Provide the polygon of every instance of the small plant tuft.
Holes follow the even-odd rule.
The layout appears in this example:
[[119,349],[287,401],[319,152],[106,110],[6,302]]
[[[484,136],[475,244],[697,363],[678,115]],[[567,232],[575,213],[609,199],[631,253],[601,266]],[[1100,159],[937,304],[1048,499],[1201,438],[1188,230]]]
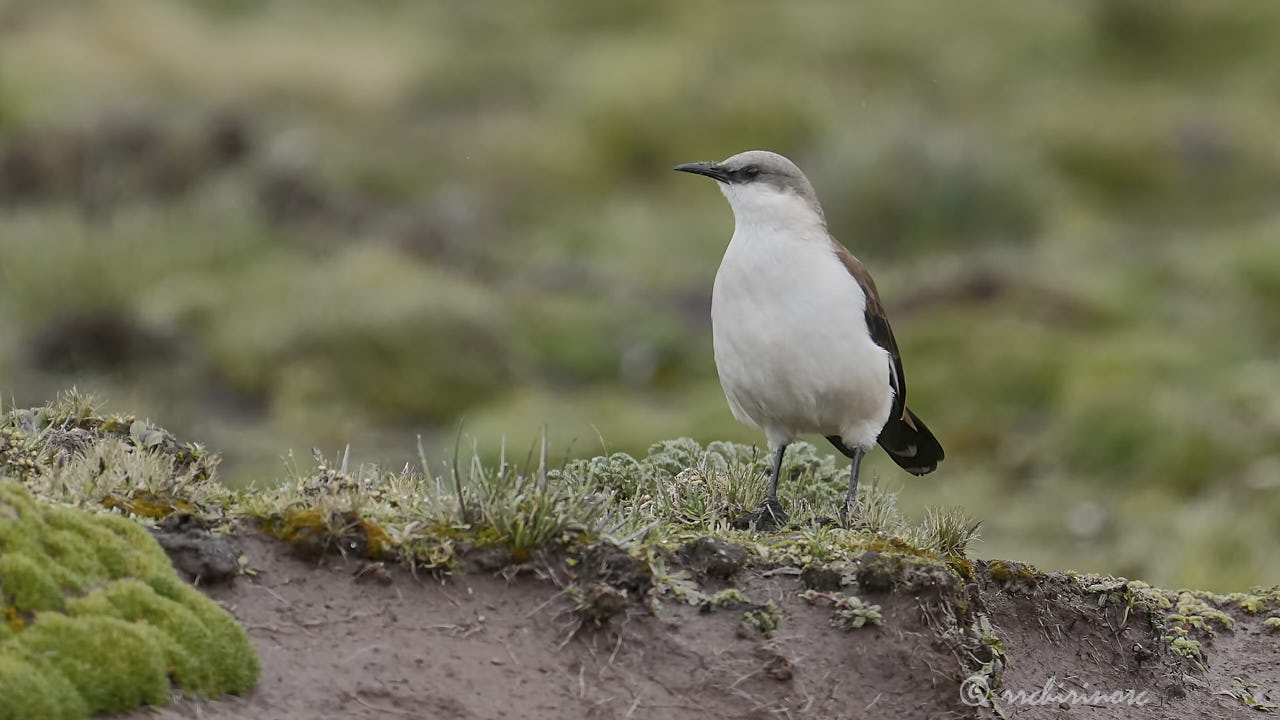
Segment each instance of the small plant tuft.
[[743,614],[743,621],[763,634],[769,634],[778,627],[781,618],[779,610],[774,602],[771,600]]
[[879,605],[865,603],[855,596],[832,592],[822,592],[814,590],[807,590],[800,593],[799,597],[816,606],[820,601],[827,603],[836,610],[836,614],[831,620],[832,626],[850,630],[863,627],[868,624],[877,625],[882,624],[883,618]]
[[574,611],[581,619],[599,627],[612,618],[623,613],[627,604],[627,595],[620,590],[602,582],[596,582],[584,589],[574,584],[566,586],[565,591],[573,605]]

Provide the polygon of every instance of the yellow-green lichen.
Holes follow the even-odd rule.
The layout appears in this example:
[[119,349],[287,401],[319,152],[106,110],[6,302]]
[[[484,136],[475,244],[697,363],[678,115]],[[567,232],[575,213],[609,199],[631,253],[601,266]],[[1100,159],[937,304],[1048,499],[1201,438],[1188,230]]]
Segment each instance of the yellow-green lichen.
[[175,512],[180,512],[191,514],[195,512],[195,507],[189,502],[169,497],[164,494],[158,494],[147,492],[141,492],[124,498],[113,494],[102,499],[103,508],[114,509],[120,508],[131,514],[153,519],[161,519]]
[[973,579],[974,575],[974,567],[972,561],[965,557],[960,555],[951,555],[946,557],[947,562],[951,567],[962,579],[967,580]]
[[996,560],[988,563],[988,568],[993,580],[1000,582],[1022,581],[1033,585],[1039,583],[1039,576],[1033,567],[1019,562]]

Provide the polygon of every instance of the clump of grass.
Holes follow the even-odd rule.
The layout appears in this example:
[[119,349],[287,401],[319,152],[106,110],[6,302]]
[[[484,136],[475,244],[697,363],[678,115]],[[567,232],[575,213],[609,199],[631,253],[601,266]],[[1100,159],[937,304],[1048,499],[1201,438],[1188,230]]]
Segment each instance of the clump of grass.
[[562,474],[553,483],[544,471],[528,474],[512,473],[505,468],[486,470],[474,455],[469,467],[466,487],[474,488],[477,515],[471,524],[478,537],[488,538],[492,543],[508,547],[517,559],[526,559],[533,551],[557,542],[565,541],[576,535],[592,538],[599,533],[601,519],[610,498],[608,491],[593,492],[580,481]]
[[247,494],[232,505],[231,511],[260,518],[282,539],[342,547],[344,540],[349,549],[391,551],[427,567],[450,567],[456,562],[459,545],[507,548],[517,562],[528,559],[535,551],[552,545],[596,539],[606,527],[627,528],[623,512],[611,504],[613,493],[600,487],[593,475],[546,471],[545,466],[519,471],[503,461],[496,469],[485,465],[474,450],[464,464],[457,459],[442,472],[432,472],[430,463],[423,457],[420,468],[406,467],[391,473],[371,464],[349,467],[348,454],[335,463],[315,452],[313,468],[303,469],[291,463],[289,479],[274,489]]
[[888,491],[876,480],[866,487],[859,489],[859,504],[849,519],[850,527],[875,535],[890,536],[900,533],[904,527],[904,521],[898,508],[896,494]]
[[981,521],[973,519],[961,509],[955,508],[948,509],[931,507],[927,510],[917,533],[921,546],[935,551],[946,556],[964,556],[969,545],[980,537]]

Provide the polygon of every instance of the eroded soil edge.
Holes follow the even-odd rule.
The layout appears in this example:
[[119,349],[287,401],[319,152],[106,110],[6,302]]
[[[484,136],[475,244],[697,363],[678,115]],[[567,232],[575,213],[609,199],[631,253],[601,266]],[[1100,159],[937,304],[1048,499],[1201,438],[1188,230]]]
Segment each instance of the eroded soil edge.
[[[730,547],[693,547],[666,557],[671,574],[654,580],[646,565],[605,544],[570,556],[547,553],[515,566],[500,558],[476,557],[466,573],[443,577],[333,554],[303,555],[272,537],[242,532],[235,537],[253,573],[204,589],[246,624],[265,666],[260,685],[244,697],[206,703],[182,701],[159,712],[163,718],[317,717],[551,718],[996,717],[1137,717],[1253,717],[1280,683],[1280,643],[1258,614],[1224,603],[1231,625],[1198,633],[1201,655],[1189,658],[1168,649],[1166,612],[1155,611],[1125,586],[1089,585],[1067,575],[1038,573],[1007,563],[975,563],[966,581],[932,563],[917,565],[892,554],[867,556],[852,576],[741,564]],[[1145,692],[1146,704],[1002,703],[1003,691],[1036,691],[1051,679],[1080,693]],[[878,610],[879,620],[855,628],[827,599],[853,596]],[[995,707],[976,707],[966,680],[977,674],[989,679]]]

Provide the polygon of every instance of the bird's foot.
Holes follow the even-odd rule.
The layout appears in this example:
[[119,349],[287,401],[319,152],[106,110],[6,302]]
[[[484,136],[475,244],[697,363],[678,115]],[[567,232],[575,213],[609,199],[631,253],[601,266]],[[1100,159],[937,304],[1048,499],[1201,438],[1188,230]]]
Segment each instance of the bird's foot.
[[851,527],[851,522],[856,522],[860,514],[860,504],[855,500],[847,500],[841,506],[839,510],[839,519],[840,525],[846,528]]
[[755,511],[733,520],[731,524],[733,528],[758,531],[768,531],[777,529],[785,526],[789,518],[778,498],[769,498]]

